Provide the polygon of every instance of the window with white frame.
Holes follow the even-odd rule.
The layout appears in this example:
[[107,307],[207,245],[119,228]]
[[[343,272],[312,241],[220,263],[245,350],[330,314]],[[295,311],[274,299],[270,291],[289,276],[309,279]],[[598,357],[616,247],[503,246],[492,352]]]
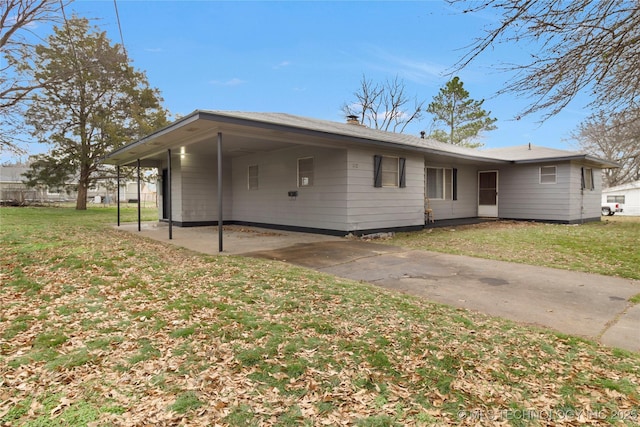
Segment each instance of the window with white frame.
[[400,158],[396,157],[382,156],[381,166],[382,182],[382,187],[398,187],[399,167],[398,169],[399,159]]
[[453,171],[449,168],[442,168],[426,167],[426,196],[430,199],[453,200]]
[[298,159],[298,187],[302,187],[313,186],[314,176],[314,159],[311,157],[304,158]]
[[594,190],[593,168],[582,168],[581,170],[582,180],[581,178],[582,184],[582,189],[585,190]]
[[557,170],[556,166],[542,166],[539,170],[539,182],[542,184],[556,184],[557,180],[556,181]]
[[390,156],[375,155],[373,156],[374,162],[374,187],[385,187],[406,188],[406,158]]
[[254,190],[258,189],[259,183],[258,178],[258,174],[259,170],[258,165],[251,165],[249,166],[248,167],[248,189],[250,190]]

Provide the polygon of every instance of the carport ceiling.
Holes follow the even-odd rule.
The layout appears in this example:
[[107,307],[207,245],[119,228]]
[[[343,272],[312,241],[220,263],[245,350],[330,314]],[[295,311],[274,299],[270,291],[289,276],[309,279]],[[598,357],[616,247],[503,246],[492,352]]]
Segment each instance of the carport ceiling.
[[106,163],[133,166],[139,158],[144,165],[154,166],[166,159],[168,149],[172,150],[174,154],[179,154],[183,146],[186,155],[200,155],[217,156],[217,134],[221,131],[223,139],[222,149],[224,157],[233,157],[253,153],[277,150],[301,144],[293,135],[282,132],[266,130],[253,130],[234,125],[222,125],[206,120],[198,120],[187,126],[181,127],[161,134],[157,136],[152,136],[133,144],[129,149],[116,151],[107,159]]

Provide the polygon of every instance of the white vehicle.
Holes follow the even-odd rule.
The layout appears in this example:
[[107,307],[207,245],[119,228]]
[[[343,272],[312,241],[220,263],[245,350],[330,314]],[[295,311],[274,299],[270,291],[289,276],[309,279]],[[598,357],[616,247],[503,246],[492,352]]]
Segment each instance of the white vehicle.
[[608,195],[606,202],[602,204],[602,209],[601,214],[604,216],[611,216],[615,214],[615,213],[619,213],[623,212],[624,202],[624,196]]

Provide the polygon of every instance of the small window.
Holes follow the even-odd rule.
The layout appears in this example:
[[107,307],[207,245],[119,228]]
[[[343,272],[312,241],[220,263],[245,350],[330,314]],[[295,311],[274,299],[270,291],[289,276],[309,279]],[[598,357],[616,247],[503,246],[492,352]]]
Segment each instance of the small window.
[[382,187],[398,187],[398,165],[399,159],[396,157],[392,157],[382,156],[382,162],[381,166],[382,170]]
[[544,167],[540,167],[540,175],[539,182],[542,184],[555,184],[556,182],[556,166],[542,166]]
[[374,157],[374,187],[395,187],[406,188],[406,158],[376,155]]
[[623,195],[608,195],[607,198],[607,203],[615,203],[624,204],[625,202],[625,196]]
[[250,190],[254,190],[258,189],[258,165],[252,165],[248,167],[248,189]]
[[582,187],[580,187],[584,190],[586,189],[589,190],[594,190],[593,170],[590,168],[583,168],[581,169],[582,179]]
[[453,200],[455,191],[454,184],[454,177],[453,170],[449,168],[434,168],[428,167],[426,170],[426,196],[430,199]]
[[298,159],[298,187],[302,187],[313,186],[314,172],[313,157],[308,158],[304,158]]

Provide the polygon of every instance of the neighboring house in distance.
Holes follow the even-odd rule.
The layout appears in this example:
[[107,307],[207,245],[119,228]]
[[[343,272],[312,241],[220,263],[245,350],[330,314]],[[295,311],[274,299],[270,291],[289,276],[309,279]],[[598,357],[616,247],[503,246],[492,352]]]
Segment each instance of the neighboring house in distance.
[[622,204],[623,212],[616,214],[619,215],[627,215],[640,216],[640,180],[634,182],[602,189],[602,204],[609,203],[617,203]]
[[404,134],[386,132],[348,123],[340,123],[279,113],[196,111],[161,130],[117,150],[106,157],[105,162],[113,165],[157,168],[160,177],[159,218],[183,226],[214,224],[219,220],[230,223],[343,235],[349,233],[361,234],[379,231],[419,229],[425,227],[425,209],[437,220],[478,217],[503,218],[571,223],[600,220],[601,170],[618,165],[581,153],[526,145],[512,148],[480,151]]
[[24,182],[24,174],[30,169],[29,164],[20,163],[18,164],[0,165],[0,203],[4,204],[19,205],[23,205],[36,202],[43,202],[50,203],[66,201],[75,197],[75,193],[68,194],[65,190],[45,188],[31,188],[26,186]]
[[[21,163],[17,164],[0,165],[0,204],[9,205],[25,205],[35,203],[51,203],[74,202],[77,197],[77,192],[64,189],[54,189],[47,187],[28,187],[24,182],[24,175],[30,168],[29,164]],[[101,184],[88,189],[88,201],[99,203],[115,203],[116,199],[115,190],[110,190]],[[137,181],[127,181],[121,184],[120,192],[121,202],[125,203],[129,201],[137,202]],[[148,205],[155,205],[157,196],[156,183],[152,183],[141,181],[141,201]],[[73,185],[73,181],[68,184]]]
[[[141,181],[140,186],[140,198],[143,203],[147,205],[153,204],[155,205],[157,201],[157,186],[155,182],[149,182]],[[120,185],[120,199],[121,203],[130,202],[134,203],[137,202],[138,196],[137,181],[128,181],[125,183]]]

